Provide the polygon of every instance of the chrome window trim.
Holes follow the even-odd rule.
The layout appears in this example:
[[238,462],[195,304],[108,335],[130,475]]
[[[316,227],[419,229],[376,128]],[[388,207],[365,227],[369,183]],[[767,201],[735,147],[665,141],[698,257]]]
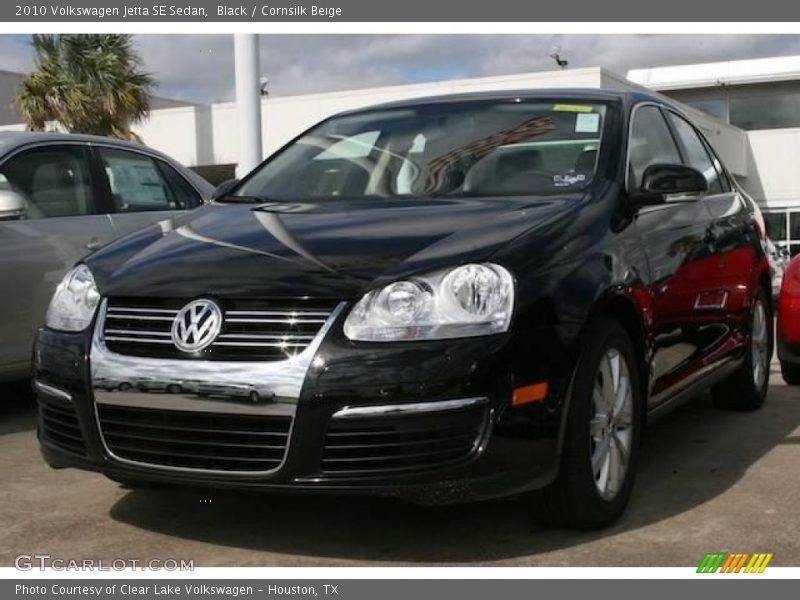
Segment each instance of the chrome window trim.
[[[202,474],[226,477],[260,477],[272,474],[283,468],[288,455],[294,429],[296,406],[308,371],[312,368],[314,359],[324,338],[346,307],[346,302],[340,302],[334,309],[311,343],[297,356],[281,361],[212,361],[146,358],[121,355],[110,351],[104,343],[104,329],[107,300],[103,298],[95,324],[90,353],[91,377],[95,423],[104,452],[112,462],[150,470],[189,474]],[[281,461],[272,469],[261,471],[243,471],[179,467],[139,461],[119,457],[108,447],[100,422],[98,405],[123,406],[154,409],[152,398],[157,398],[156,403],[165,410],[181,410],[189,412],[215,412],[219,413],[276,416],[289,416],[291,420]],[[250,405],[196,398],[186,394],[149,394],[145,392],[135,392],[116,398],[117,392],[109,392],[96,385],[96,379],[107,373],[141,366],[165,370],[176,369],[178,373],[185,372],[192,376],[225,377],[230,381],[245,374],[256,379],[255,383],[272,384],[270,378],[283,377],[274,403]],[[229,411],[218,410],[227,407]]]
[[420,414],[453,410],[485,405],[489,403],[487,397],[473,397],[461,399],[414,403],[371,406],[347,406],[334,413],[332,419],[350,419],[415,414]]

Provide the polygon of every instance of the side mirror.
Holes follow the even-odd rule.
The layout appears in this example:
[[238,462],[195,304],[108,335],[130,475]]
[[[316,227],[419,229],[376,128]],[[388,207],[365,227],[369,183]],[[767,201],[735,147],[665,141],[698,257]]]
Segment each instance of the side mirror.
[[0,190],[0,221],[5,220],[17,220],[22,219],[26,216],[27,210],[27,203],[24,197],[12,190]]
[[647,167],[644,172],[639,193],[645,197],[660,197],[662,202],[667,201],[663,196],[681,194],[700,194],[708,191],[708,183],[705,177],[700,171],[684,165],[670,164],[654,164]]
[[235,179],[229,179],[224,181],[217,186],[211,195],[211,199],[215,200],[226,195],[238,184],[239,180],[234,178]]

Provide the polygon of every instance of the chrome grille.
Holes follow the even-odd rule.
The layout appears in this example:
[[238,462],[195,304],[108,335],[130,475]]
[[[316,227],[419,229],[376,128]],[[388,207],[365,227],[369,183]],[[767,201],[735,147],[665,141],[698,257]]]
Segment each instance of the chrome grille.
[[172,324],[179,311],[190,300],[176,299],[148,300],[129,298],[112,298],[108,301],[103,332],[106,345],[111,351],[121,354],[146,357],[215,360],[283,360],[304,350],[314,339],[336,306],[337,302],[299,299],[273,300],[215,300],[223,310],[224,318],[221,332],[213,344],[200,353],[184,353],[174,346],[171,336]]
[[327,430],[322,461],[322,471],[324,476],[375,476],[386,474],[412,473],[450,466],[470,459],[475,454],[487,428],[488,410],[485,406],[473,406],[465,408],[421,415],[413,414],[369,417],[353,419],[332,419]]
[[177,469],[250,473],[263,473],[273,471],[279,467],[286,451],[292,420],[291,416],[227,414],[161,410],[97,404],[98,418],[105,445],[117,458],[142,464]]
[[74,407],[71,403],[47,397],[39,394],[39,428],[40,436],[46,441],[65,451],[80,455],[86,455],[86,448],[80,424]]

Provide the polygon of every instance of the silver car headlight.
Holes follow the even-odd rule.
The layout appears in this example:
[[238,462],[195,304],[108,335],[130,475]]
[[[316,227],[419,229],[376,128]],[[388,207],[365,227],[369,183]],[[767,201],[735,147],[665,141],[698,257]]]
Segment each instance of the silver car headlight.
[[57,330],[74,332],[83,331],[89,326],[99,303],[100,297],[94,278],[89,268],[84,265],[78,265],[66,274],[62,281],[58,286],[48,308],[46,316],[46,325],[50,328]]
[[508,270],[496,264],[484,263],[465,265],[450,269],[446,269],[392,283],[382,288],[371,291],[364,295],[351,311],[344,324],[344,333],[350,340],[367,341],[410,341],[470,337],[505,332],[509,328],[514,305],[514,281]]

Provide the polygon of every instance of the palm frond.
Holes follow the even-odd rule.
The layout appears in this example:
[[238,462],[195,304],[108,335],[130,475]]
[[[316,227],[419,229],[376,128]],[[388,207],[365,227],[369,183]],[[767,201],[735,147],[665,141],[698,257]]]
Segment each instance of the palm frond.
[[50,122],[56,122],[68,131],[104,135],[126,139],[137,139],[130,127],[148,116],[150,108],[150,96],[156,83],[152,75],[141,69],[141,61],[134,49],[131,36],[115,34],[61,35],[37,34],[32,37],[35,69],[22,79],[15,101],[29,128],[41,130]]

